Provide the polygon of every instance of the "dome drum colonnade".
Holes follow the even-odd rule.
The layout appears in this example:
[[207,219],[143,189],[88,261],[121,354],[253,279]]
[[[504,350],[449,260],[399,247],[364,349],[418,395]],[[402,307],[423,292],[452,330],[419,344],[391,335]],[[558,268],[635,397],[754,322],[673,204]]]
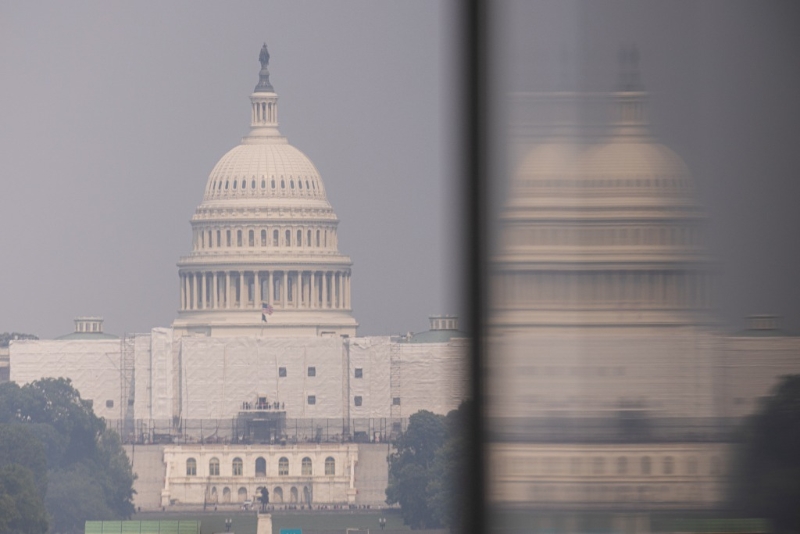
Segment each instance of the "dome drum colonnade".
[[290,309],[333,309],[350,310],[350,271],[342,271],[298,270],[288,268],[276,270],[213,270],[192,271],[186,270],[181,273],[181,294],[180,311],[230,309],[261,309],[262,303],[267,303],[275,308]]
[[[191,253],[179,261],[180,295],[178,317],[173,326],[179,334],[200,333],[207,335],[319,335],[323,332],[354,337],[357,325],[351,314],[351,260],[338,252],[337,219],[326,197],[323,182],[314,164],[279,133],[277,118],[277,96],[269,80],[269,55],[265,44],[260,53],[261,69],[258,84],[251,96],[251,131],[240,144],[222,157],[209,175],[203,200],[192,218],[193,244]],[[262,303],[271,306],[274,312],[265,325],[261,318]]]

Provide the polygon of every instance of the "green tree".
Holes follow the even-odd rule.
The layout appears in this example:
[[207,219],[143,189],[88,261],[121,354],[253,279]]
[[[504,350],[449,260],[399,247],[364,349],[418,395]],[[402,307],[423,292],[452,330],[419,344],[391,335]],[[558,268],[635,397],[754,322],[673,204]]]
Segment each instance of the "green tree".
[[800,375],[784,376],[771,395],[765,400],[756,414],[747,420],[741,430],[741,440],[736,452],[733,468],[731,490],[731,505],[738,513],[770,519],[777,530],[783,532],[800,532],[800,441]]
[[387,504],[400,504],[403,521],[413,529],[434,528],[441,526],[434,513],[429,499],[428,490],[433,473],[432,469],[437,450],[443,445],[446,437],[445,417],[424,410],[411,415],[407,429],[394,443],[395,450],[389,457],[389,485],[386,490]]
[[[0,423],[26,427],[29,436],[35,436],[39,443],[39,449],[47,459],[47,492],[44,501],[56,531],[64,533],[81,532],[86,519],[120,519],[129,517],[134,510],[132,502],[134,477],[127,457],[116,433],[105,428],[105,423],[93,413],[90,403],[82,399],[67,379],[44,379],[21,387],[12,383],[0,384]],[[0,450],[0,459],[9,452]]]
[[426,491],[433,516],[437,523],[447,527],[454,531],[460,531],[460,521],[463,516],[464,490],[469,482],[469,467],[467,463],[467,442],[465,436],[467,417],[470,409],[470,400],[461,404],[458,409],[448,413],[445,419],[446,439],[442,445],[436,452],[431,469],[431,476]]
[[35,485],[33,473],[26,467],[16,463],[3,466],[0,470],[0,532],[11,534],[44,534],[48,528],[47,516],[43,502],[42,496]]
[[40,496],[44,497],[47,486],[47,462],[43,445],[27,425],[17,424],[0,424],[0,467],[16,464],[29,469]]

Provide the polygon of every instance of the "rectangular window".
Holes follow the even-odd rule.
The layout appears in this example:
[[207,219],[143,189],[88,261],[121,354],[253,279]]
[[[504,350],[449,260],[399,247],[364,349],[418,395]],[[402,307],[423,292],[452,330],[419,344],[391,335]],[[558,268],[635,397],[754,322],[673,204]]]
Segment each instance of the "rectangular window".
[[315,367],[308,367],[308,373],[307,373],[309,377],[315,377],[316,375],[316,371]]
[[356,368],[355,371],[355,378],[363,378],[363,369],[361,368]]
[[393,405],[397,406],[401,404],[400,399],[400,397],[394,397],[392,401]]
[[311,405],[315,405],[316,403],[316,399],[315,395],[309,395],[307,399],[308,404]]
[[354,399],[354,403],[356,407],[362,406],[363,401],[362,396],[355,396]]
[[107,400],[106,403],[106,407],[109,408],[113,408],[114,406],[114,401],[112,400]]
[[279,367],[279,377],[285,377],[287,376],[287,372],[285,367]]

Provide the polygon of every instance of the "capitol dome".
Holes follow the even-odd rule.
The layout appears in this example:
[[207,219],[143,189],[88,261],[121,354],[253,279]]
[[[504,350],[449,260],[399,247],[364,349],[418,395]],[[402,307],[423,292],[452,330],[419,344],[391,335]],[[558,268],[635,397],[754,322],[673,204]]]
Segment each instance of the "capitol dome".
[[594,326],[674,326],[696,324],[709,319],[712,268],[704,247],[705,216],[696,199],[689,169],[677,154],[652,138],[645,114],[646,93],[638,86],[627,86],[607,96],[616,116],[602,136],[580,136],[581,128],[570,128],[574,135],[565,135],[563,126],[552,137],[531,147],[520,159],[511,180],[510,194],[501,214],[500,243],[493,264],[494,325],[504,332],[535,327]]
[[351,260],[338,251],[337,218],[327,198],[320,174],[309,158],[286,140],[278,130],[278,97],[269,80],[269,54],[265,44],[259,58],[262,65],[257,86],[251,96],[251,122],[249,135],[220,159],[209,174],[202,201],[191,220],[193,239],[191,253],[179,260],[180,308],[173,326],[178,335],[355,336],[357,324],[352,315],[350,296]]

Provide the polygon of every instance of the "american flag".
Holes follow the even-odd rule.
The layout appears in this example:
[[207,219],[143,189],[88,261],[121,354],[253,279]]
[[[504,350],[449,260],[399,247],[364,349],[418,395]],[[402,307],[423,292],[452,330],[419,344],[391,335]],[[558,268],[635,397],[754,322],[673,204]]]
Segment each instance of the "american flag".
[[263,322],[267,322],[267,315],[272,315],[273,311],[273,307],[269,304],[263,301],[262,306],[262,320]]

